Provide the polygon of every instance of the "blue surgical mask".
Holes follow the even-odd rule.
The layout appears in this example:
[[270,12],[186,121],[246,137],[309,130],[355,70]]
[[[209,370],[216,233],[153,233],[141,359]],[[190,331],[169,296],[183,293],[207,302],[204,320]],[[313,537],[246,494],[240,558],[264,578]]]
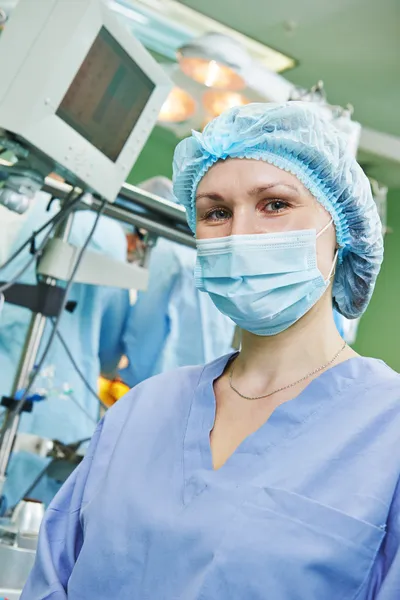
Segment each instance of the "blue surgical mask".
[[195,272],[196,287],[203,292],[207,292],[218,309],[233,320],[241,328],[261,336],[275,335],[289,328],[312,308],[328,288],[337,258],[336,254],[329,277],[325,280],[317,265],[317,238],[325,232],[333,221],[317,234],[315,230],[307,230],[249,235],[235,235],[227,237],[197,240],[197,260]]

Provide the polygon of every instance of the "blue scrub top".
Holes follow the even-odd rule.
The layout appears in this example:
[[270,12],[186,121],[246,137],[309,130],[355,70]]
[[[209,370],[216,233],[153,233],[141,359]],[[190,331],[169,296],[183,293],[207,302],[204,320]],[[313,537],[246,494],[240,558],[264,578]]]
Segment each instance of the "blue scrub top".
[[355,357],[319,375],[298,397],[278,407],[266,423],[246,439],[221,469],[213,471],[209,437],[215,418],[214,380],[225,370],[227,356],[202,367],[189,367],[154,377],[135,388],[107,414],[95,433],[88,455],[57,496],[44,520],[35,565],[21,600],[108,600],[113,597],[122,600],[398,600],[400,596],[400,440],[400,377],[380,361]]

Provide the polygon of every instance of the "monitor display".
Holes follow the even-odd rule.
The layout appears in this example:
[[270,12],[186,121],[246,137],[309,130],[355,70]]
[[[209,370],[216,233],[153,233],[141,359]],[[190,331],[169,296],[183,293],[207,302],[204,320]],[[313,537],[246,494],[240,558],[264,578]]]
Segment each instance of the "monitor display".
[[118,43],[105,27],[102,27],[90,50],[70,86],[57,111],[57,116],[70,126],[112,161],[116,161],[155,88],[154,84]]

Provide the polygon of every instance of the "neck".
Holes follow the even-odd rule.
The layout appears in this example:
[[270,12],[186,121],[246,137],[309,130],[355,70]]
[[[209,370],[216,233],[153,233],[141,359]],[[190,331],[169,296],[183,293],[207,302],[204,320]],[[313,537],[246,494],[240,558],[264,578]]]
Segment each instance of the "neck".
[[[243,332],[241,352],[236,362],[235,369],[239,377],[241,376],[251,383],[251,387],[255,390],[282,385],[287,381],[294,381],[315,369],[330,362],[343,345],[343,341],[334,323],[332,307],[330,300],[318,303],[309,313],[289,329],[276,336],[257,336],[248,332]],[[349,347],[338,357],[337,362],[341,362],[356,355]]]

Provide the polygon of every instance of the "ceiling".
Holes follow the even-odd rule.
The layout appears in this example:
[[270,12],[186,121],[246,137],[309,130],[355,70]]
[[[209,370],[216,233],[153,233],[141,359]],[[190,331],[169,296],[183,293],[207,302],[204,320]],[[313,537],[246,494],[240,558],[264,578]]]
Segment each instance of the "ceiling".
[[350,103],[355,107],[354,118],[367,127],[400,137],[400,0],[318,0],[280,0],[276,2],[265,0],[201,0],[180,0],[184,4],[253,38],[294,57],[299,63],[294,69],[285,73],[285,77],[294,83],[309,88],[322,78],[330,103],[344,106]]
[[[375,132],[382,132],[384,136],[375,136],[365,152],[360,152],[359,159],[368,174],[391,187],[400,188],[400,0],[277,0],[201,0],[177,0],[183,4],[259,42],[293,57],[297,62],[296,67],[284,73],[284,77],[291,82],[304,88],[309,88],[323,79],[329,104],[345,106],[350,103],[355,107],[354,119],[360,122],[370,138]],[[115,0],[122,5],[154,5],[161,19],[152,35],[155,40],[159,38],[163,53],[159,58],[165,63],[165,47],[171,51],[170,61],[175,59],[177,47],[194,36],[178,16],[173,24],[163,17],[167,0]],[[0,0],[0,7],[14,7],[18,0]],[[148,20],[142,29],[148,33]]]

